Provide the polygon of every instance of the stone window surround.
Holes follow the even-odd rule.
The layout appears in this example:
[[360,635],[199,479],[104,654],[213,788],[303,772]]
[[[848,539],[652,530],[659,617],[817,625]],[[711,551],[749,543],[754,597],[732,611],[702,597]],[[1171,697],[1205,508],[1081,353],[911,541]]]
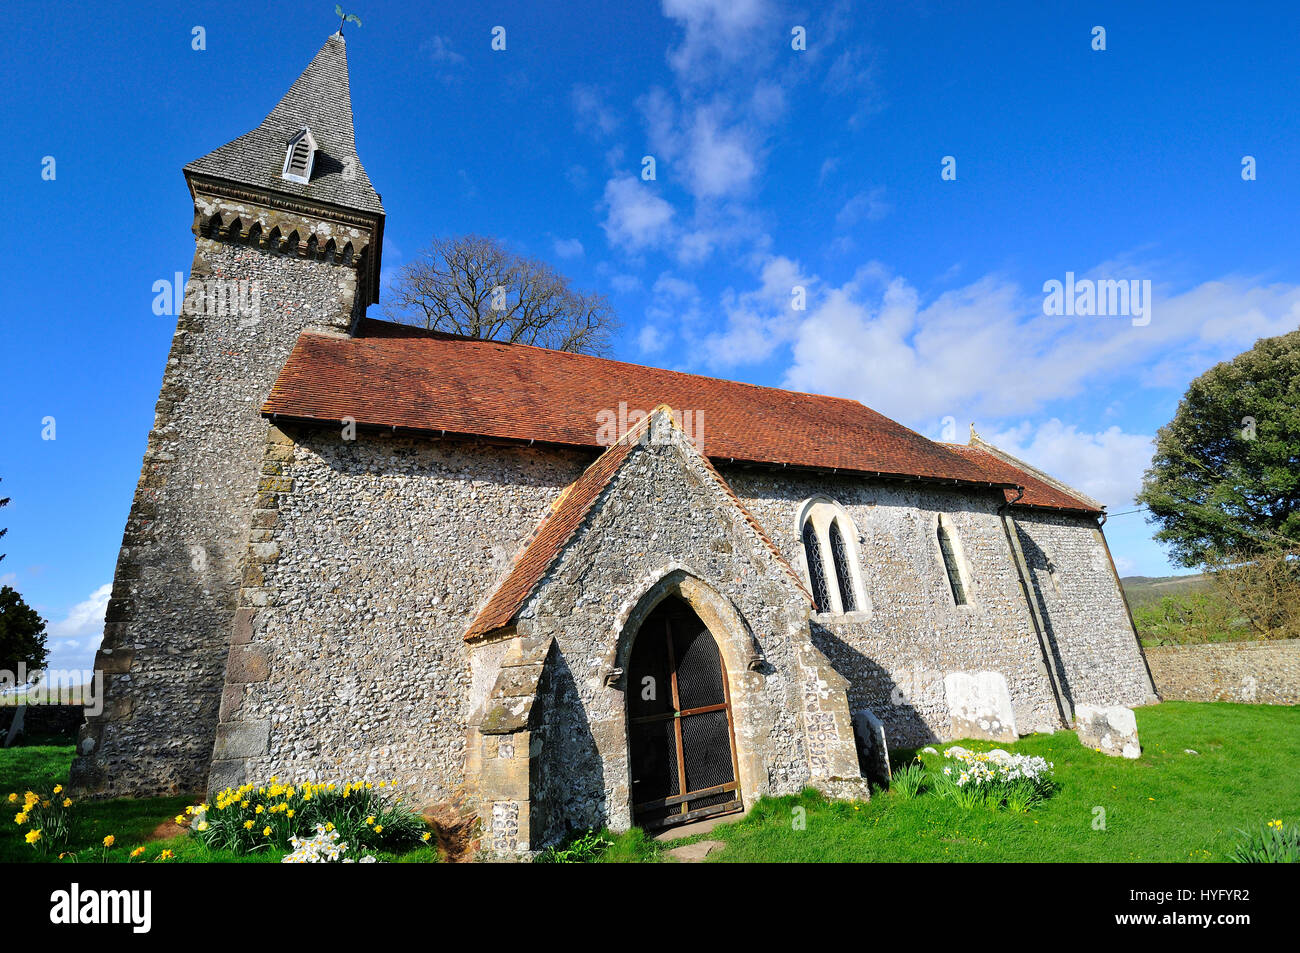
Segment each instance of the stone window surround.
[[[949,606],[960,611],[973,609],[975,604],[974,593],[971,584],[972,574],[969,562],[966,557],[960,534],[950,516],[944,513],[938,513],[930,531],[931,545],[943,583],[943,589],[947,593]],[[948,570],[939,541],[938,532],[941,527],[946,532],[955,557],[966,602],[957,604],[948,575]]]
[[[859,535],[856,525],[843,506],[829,496],[817,495],[806,499],[797,510],[795,524],[796,538],[801,540],[805,523],[811,521],[819,550],[831,605],[823,611],[814,613],[815,619],[842,622],[869,621],[874,611],[862,577]],[[846,612],[842,607],[837,573],[829,539],[830,525],[837,519],[840,523],[840,532],[845,545],[850,574],[849,584],[858,603],[859,609]],[[812,582],[807,556],[801,542],[799,562],[804,578],[811,590]]]

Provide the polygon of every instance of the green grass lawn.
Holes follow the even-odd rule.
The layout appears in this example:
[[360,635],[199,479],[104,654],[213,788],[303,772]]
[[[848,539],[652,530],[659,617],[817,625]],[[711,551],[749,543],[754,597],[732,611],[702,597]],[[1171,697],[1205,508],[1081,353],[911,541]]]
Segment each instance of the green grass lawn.
[[[176,829],[158,831],[195,801],[184,797],[76,801],[77,826],[63,862],[157,862],[165,849],[172,852],[171,862],[223,862],[256,863],[279,862],[287,851],[270,849],[246,855],[210,849],[188,834],[173,835]],[[24,791],[50,792],[55,784],[65,784],[75,750],[73,745],[0,748],[0,799],[16,792],[21,800]],[[58,861],[56,856],[42,856],[23,841],[22,829],[13,823],[13,815],[22,805],[5,803],[6,812],[0,816],[0,863]],[[377,859],[390,862],[435,862],[440,859],[435,847],[420,847],[399,855],[375,852]],[[112,849],[104,850],[101,840],[110,833],[116,839]],[[145,853],[131,860],[130,852],[141,845]]]
[[[865,803],[829,802],[811,790],[799,796],[761,800],[745,819],[703,835],[727,844],[708,860],[752,862],[889,861],[1220,861],[1237,837],[1236,830],[1273,820],[1300,821],[1300,707],[1171,702],[1137,710],[1143,753],[1137,761],[1112,758],[1081,746],[1072,732],[1032,736],[1004,748],[1054,761],[1057,792],[1024,815],[981,807],[967,810],[929,793],[908,800],[883,790]],[[71,847],[79,861],[102,859],[102,836],[113,833],[117,842],[105,859],[124,862],[135,846],[147,847],[137,862],[155,861],[163,849],[174,851],[176,861],[276,862],[283,852],[267,851],[244,857],[208,850],[188,836],[154,838],[158,828],[185,808],[186,797],[83,802],[78,805],[79,829]],[[72,746],[0,749],[0,796],[29,789],[43,792],[66,780]],[[661,860],[664,847],[636,830],[618,836],[600,858],[606,862]],[[39,860],[8,813],[0,818],[0,862]],[[399,855],[376,854],[382,861],[425,862],[439,858],[435,849],[424,847]],[[806,830],[793,829],[796,807],[804,809]],[[1105,810],[1105,830],[1094,829],[1095,808]],[[989,750],[995,743],[963,742],[971,750]]]
[[[1052,760],[1059,788],[1053,797],[1023,815],[983,807],[967,810],[925,792],[908,801],[883,790],[866,803],[829,802],[816,793],[760,801],[743,821],[718,827],[704,837],[726,843],[708,861],[767,862],[866,861],[1134,861],[1151,862],[1223,861],[1240,828],[1252,827],[1276,818],[1295,823],[1300,817],[1300,707],[1171,702],[1136,711],[1144,753],[1135,761],[1110,757],[1081,746],[1073,733],[1029,736],[1006,749]],[[651,859],[636,833],[620,836],[603,860]],[[796,806],[806,811],[806,830],[792,829]],[[1094,809],[1105,809],[1105,830],[1094,830]],[[1000,745],[987,742],[963,742],[969,750],[987,750]]]

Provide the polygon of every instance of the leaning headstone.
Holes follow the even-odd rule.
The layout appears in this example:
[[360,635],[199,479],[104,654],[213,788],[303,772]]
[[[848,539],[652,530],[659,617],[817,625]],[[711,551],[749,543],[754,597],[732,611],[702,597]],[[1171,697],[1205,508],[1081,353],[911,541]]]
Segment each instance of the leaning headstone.
[[883,724],[869,708],[859,708],[852,712],[855,734],[859,748],[860,761],[868,778],[882,786],[887,786],[891,776],[887,743]]
[[9,726],[4,745],[6,748],[13,746],[23,733],[26,708],[26,704],[20,704],[16,708],[13,718]]
[[1135,715],[1131,709],[1120,706],[1105,707],[1086,705],[1080,705],[1075,708],[1076,728],[1080,743],[1109,755],[1135,759],[1140,756],[1141,750]]
[[985,671],[976,673],[954,672],[945,676],[944,683],[950,713],[952,736],[958,738],[971,738],[1015,742],[1018,738],[1010,695],[1005,678],[1001,673]]

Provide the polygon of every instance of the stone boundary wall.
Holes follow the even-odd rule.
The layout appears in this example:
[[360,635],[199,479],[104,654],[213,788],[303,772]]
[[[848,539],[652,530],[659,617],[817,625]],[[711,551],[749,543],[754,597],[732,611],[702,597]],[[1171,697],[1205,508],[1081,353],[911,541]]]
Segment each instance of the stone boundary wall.
[[1300,640],[1217,643],[1186,646],[1146,647],[1146,657],[1158,691],[1164,700],[1221,701],[1291,705],[1300,704]]
[[[34,705],[26,705],[19,743],[25,738],[50,738],[61,737],[72,743],[85,717],[85,707],[80,705]],[[18,705],[0,704],[0,746],[2,746],[18,709]]]

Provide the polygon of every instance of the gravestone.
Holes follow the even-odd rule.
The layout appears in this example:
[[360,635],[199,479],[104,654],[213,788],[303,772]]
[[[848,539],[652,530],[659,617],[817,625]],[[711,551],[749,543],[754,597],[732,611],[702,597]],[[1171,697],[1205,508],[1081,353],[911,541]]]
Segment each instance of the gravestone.
[[954,738],[970,738],[1014,742],[1018,737],[1010,694],[1004,675],[998,672],[984,671],[979,673],[953,672],[944,677],[944,685],[951,718],[951,733]]
[[1079,704],[1076,708],[1076,730],[1081,744],[1098,750],[1108,755],[1135,759],[1140,756],[1141,750],[1134,711],[1128,708],[1117,706],[1104,707]]
[[858,746],[860,764],[864,775],[882,787],[888,786],[891,776],[887,743],[883,724],[869,708],[858,708],[852,712],[854,731]]

